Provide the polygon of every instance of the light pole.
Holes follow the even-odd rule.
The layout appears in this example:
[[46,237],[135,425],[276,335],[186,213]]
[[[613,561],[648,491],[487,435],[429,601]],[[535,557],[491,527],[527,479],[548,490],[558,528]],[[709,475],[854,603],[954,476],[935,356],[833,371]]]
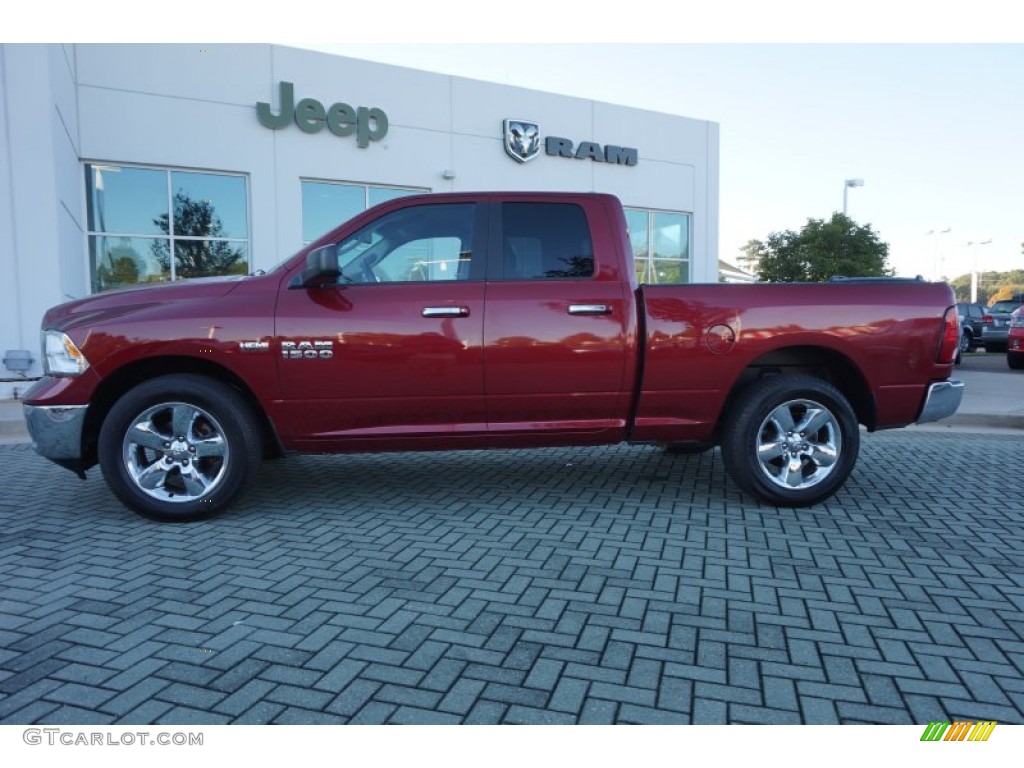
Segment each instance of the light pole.
[[860,187],[864,186],[864,179],[846,179],[844,183],[843,196],[843,213],[845,217],[847,215],[848,199],[848,189],[852,187]]
[[937,282],[942,279],[942,274],[943,268],[941,263],[945,260],[940,260],[939,254],[938,243],[939,236],[943,234],[947,234],[951,232],[951,228],[948,227],[940,230],[933,229],[926,232],[926,236],[933,236],[933,257],[935,274],[934,279]]
[[965,244],[971,248],[972,260],[973,261],[971,273],[971,303],[977,303],[978,281],[977,258],[977,249],[973,246],[992,244],[992,238],[981,241],[969,241]]

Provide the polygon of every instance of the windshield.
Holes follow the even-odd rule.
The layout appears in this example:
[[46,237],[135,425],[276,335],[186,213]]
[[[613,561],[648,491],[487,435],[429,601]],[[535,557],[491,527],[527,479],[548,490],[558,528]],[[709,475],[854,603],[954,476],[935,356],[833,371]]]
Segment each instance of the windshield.
[[1021,306],[1024,302],[1017,300],[1000,300],[993,304],[989,309],[990,312],[1009,313]]

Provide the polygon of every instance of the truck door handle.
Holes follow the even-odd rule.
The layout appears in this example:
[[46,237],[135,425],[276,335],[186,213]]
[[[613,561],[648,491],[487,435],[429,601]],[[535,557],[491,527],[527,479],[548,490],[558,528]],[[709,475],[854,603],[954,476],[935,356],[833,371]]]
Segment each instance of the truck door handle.
[[442,307],[424,307],[422,311],[422,316],[429,318],[464,317],[468,317],[470,312],[468,307],[448,306]]
[[572,315],[605,315],[610,314],[612,310],[610,306],[605,304],[570,304],[568,307],[568,313]]

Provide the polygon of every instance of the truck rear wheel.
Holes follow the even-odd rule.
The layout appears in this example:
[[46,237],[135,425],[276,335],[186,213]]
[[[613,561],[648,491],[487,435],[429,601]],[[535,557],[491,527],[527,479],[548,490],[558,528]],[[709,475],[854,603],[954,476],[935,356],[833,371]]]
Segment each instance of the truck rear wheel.
[[728,473],[740,488],[765,501],[778,506],[800,507],[818,503],[832,496],[844,483],[855,465],[859,449],[859,429],[852,407],[840,391],[824,380],[804,375],[767,377],[751,385],[739,398],[732,417],[722,432],[722,455]]
[[101,470],[111,491],[126,505],[145,517],[162,521],[188,521],[207,517],[222,510],[256,479],[261,455],[260,433],[250,408],[235,389],[207,377],[189,373],[154,378],[131,389],[113,405],[101,427],[98,448]]

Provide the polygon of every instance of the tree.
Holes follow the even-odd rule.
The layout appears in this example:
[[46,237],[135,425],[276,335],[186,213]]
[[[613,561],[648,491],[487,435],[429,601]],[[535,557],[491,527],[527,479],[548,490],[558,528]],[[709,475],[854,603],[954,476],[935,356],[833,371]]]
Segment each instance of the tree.
[[99,291],[139,283],[139,270],[135,260],[136,254],[131,248],[119,247],[114,246],[107,251],[107,264],[97,263],[94,291]]
[[[1002,298],[1011,298],[1015,295],[1024,293],[1024,270],[1017,269],[1005,272],[989,271],[979,273],[977,285],[977,302],[987,306]],[[948,281],[955,293],[957,301],[970,302],[971,286],[971,274],[967,273],[954,278]]]
[[844,214],[834,213],[830,220],[810,219],[800,232],[789,230],[770,233],[764,241],[751,240],[742,249],[745,255],[741,257],[758,276],[759,280],[769,282],[812,281],[824,281],[835,275],[843,275],[851,277],[888,276],[894,273],[888,266],[888,244],[880,241],[870,225],[859,225]]
[[1012,299],[1024,292],[1023,287],[1019,285],[1007,284],[999,287],[989,298],[988,305],[990,306],[996,302],[1002,300],[1007,300]]
[[[175,277],[185,278],[245,273],[247,268],[243,249],[231,247],[230,243],[220,240],[189,240],[175,239]],[[174,197],[174,233],[176,237],[193,237],[212,238],[223,237],[223,224],[209,201],[196,201],[183,192],[178,190]],[[153,240],[151,247],[153,255],[164,270],[169,270],[171,257],[169,240]],[[152,220],[164,234],[170,234],[169,218],[166,213]]]
[[[971,287],[972,283],[971,274],[967,273],[947,281],[953,289],[957,301],[966,303],[971,301]],[[992,289],[985,287],[994,284],[993,273],[983,273],[979,275],[977,287],[977,302],[983,305],[987,305]]]

